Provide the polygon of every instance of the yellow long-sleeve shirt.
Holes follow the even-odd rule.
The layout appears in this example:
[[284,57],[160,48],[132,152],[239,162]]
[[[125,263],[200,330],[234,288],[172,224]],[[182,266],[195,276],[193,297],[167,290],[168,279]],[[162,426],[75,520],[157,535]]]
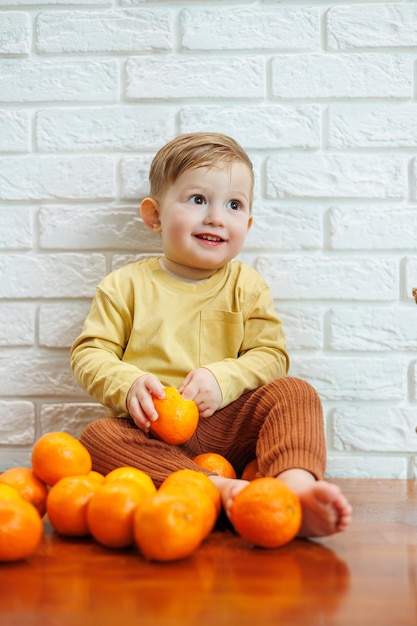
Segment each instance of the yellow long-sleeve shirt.
[[222,393],[222,406],[227,405],[245,392],[286,374],[289,364],[281,322],[276,314],[268,285],[254,269],[238,261],[230,262],[204,282],[190,283],[180,281],[166,273],[160,266],[158,259],[152,258],[129,264],[109,274],[99,285],[81,334],[73,344],[71,352],[71,367],[80,385],[99,402],[107,407],[113,416],[127,416],[126,398],[131,385],[142,374],[151,373],[158,377],[164,386],[179,386],[190,371],[199,367],[207,367],[216,378]]

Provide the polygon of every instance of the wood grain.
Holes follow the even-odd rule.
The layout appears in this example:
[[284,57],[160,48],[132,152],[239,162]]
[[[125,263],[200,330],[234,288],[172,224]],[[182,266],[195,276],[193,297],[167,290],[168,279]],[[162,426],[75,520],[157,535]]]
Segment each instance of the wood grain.
[[255,549],[233,533],[227,525],[216,530],[191,557],[174,563],[160,564],[146,562],[135,549],[117,550],[105,549],[90,539],[76,540],[60,538],[49,527],[40,549],[26,561],[0,565],[0,622],[2,626],[131,626],[191,626],[311,626],[402,626],[417,625],[417,486],[413,480],[337,480],[354,505],[354,522],[346,533],[315,541],[296,540],[278,550]]

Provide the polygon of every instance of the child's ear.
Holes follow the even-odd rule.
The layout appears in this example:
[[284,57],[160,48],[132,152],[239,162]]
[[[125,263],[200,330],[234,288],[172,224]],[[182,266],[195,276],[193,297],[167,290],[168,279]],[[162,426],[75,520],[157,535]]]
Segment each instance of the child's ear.
[[161,225],[159,217],[159,207],[157,201],[152,198],[148,197],[141,202],[140,209],[140,214],[144,223],[148,228],[154,232],[159,233],[161,232]]

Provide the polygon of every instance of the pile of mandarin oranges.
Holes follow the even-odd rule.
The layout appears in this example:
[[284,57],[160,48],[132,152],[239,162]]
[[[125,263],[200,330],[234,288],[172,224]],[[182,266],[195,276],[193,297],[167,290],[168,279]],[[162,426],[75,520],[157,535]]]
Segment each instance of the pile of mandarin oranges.
[[[198,470],[184,469],[171,473],[158,488],[147,473],[134,467],[119,467],[104,475],[93,470],[90,453],[78,439],[65,432],[51,432],[45,434],[34,443],[31,455],[31,467],[17,467],[9,469],[0,474],[0,562],[14,561],[27,558],[38,550],[44,534],[44,522],[48,522],[59,535],[71,537],[89,537],[106,548],[113,549],[133,547],[148,561],[172,561],[187,557],[195,551],[214,529],[222,507],[220,493],[206,473]],[[256,478],[256,460],[246,466],[241,477],[251,482],[236,496],[231,513],[232,523],[237,533],[254,545],[267,548],[279,547],[292,540],[298,532],[301,522],[301,509],[297,496],[280,481],[272,478]],[[198,467],[228,478],[236,478],[236,472],[228,460],[217,453],[204,453],[193,459]],[[159,419],[165,421],[163,439],[170,431],[169,421],[173,421],[172,397],[169,393],[166,412],[163,403],[158,408]],[[188,439],[192,434],[187,419],[182,416]],[[178,437],[178,423],[170,429]],[[192,421],[195,423],[195,411],[191,405]],[[186,413],[191,406],[186,404]]]

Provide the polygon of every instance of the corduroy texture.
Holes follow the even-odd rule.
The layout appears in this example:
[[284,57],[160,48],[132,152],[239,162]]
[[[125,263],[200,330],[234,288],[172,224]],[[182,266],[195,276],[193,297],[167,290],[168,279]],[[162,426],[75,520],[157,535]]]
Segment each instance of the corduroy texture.
[[322,409],[320,400],[315,390],[307,382],[291,377],[284,377],[243,395],[235,401],[208,418],[200,420],[196,433],[187,443],[180,446],[173,446],[152,438],[138,429],[129,418],[104,418],[89,424],[81,435],[81,440],[91,453],[94,469],[105,474],[117,467],[129,465],[137,467],[150,475],[157,486],[173,471],[186,468],[202,471],[191,459],[202,452],[216,452],[226,457],[232,464],[239,476],[250,459],[257,457],[261,476],[275,476],[287,469],[298,468],[307,470],[319,479],[324,476],[326,456]]

